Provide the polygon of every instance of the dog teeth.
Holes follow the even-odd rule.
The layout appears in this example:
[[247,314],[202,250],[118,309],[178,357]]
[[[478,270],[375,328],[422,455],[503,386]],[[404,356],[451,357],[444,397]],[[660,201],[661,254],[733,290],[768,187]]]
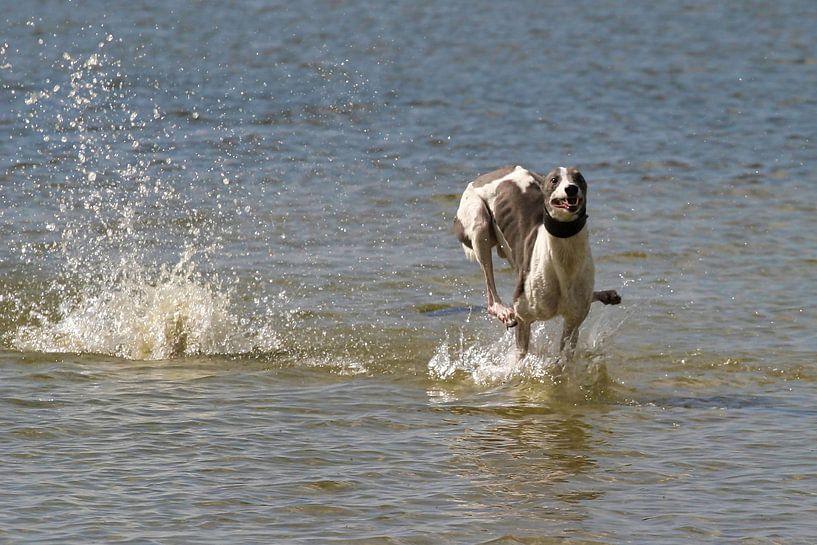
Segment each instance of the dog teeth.
[[558,208],[563,208],[567,209],[578,205],[580,199],[573,197],[575,198],[554,199],[551,201],[551,205]]

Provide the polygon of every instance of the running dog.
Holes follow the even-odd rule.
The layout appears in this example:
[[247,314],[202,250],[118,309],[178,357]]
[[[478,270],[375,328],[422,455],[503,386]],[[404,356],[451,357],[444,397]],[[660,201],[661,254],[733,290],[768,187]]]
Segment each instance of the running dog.
[[[483,272],[487,291],[487,311],[510,329],[515,327],[516,351],[519,360],[528,353],[532,323],[560,315],[565,320],[559,349],[570,358],[575,350],[580,326],[588,314],[592,302],[599,301],[605,304],[620,304],[621,298],[615,290],[594,291],[594,268],[586,225],[587,183],[577,168],[557,167],[544,177],[518,165],[484,174],[470,183],[463,193],[454,223],[454,229],[467,257],[478,262]],[[510,263],[517,277],[512,306],[503,305],[497,292],[493,271],[492,250],[496,245],[498,255]]]

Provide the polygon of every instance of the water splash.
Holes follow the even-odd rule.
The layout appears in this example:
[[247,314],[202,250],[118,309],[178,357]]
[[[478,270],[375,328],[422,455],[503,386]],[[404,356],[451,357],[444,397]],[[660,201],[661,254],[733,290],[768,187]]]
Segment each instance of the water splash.
[[[233,270],[218,272],[213,260],[221,256],[225,237],[230,236],[235,217],[247,214],[232,185],[221,180],[236,179],[219,156],[209,167],[175,150],[188,129],[180,120],[166,118],[152,84],[129,78],[110,46],[122,42],[106,32],[94,51],[64,52],[52,65],[57,78],[45,80],[39,90],[29,91],[15,106],[20,128],[15,137],[27,142],[32,155],[15,157],[10,202],[25,203],[5,212],[11,224],[31,226],[11,239],[9,253],[19,258],[18,278],[26,278],[34,270],[46,275],[43,288],[33,293],[3,293],[0,297],[16,313],[3,333],[4,341],[19,350],[108,354],[124,358],[154,360],[181,356],[275,351],[281,343],[268,306],[262,310],[246,302],[248,293],[237,293],[239,275]],[[23,281],[2,285],[19,288]]]
[[240,318],[231,302],[231,292],[197,275],[192,258],[195,253],[188,249],[175,266],[163,268],[155,281],[150,280],[149,273],[135,262],[122,269],[126,271],[110,283],[102,282],[86,286],[77,297],[61,301],[54,319],[40,313],[38,323],[20,326],[10,343],[16,348],[25,351],[87,353],[105,354],[129,359],[158,360],[182,356],[245,353],[256,351],[271,352],[279,348],[280,339],[269,324],[252,324]]
[[555,322],[538,323],[533,327],[530,353],[520,361],[515,357],[514,332],[506,331],[498,341],[469,341],[461,328],[456,345],[449,336],[440,343],[428,364],[429,375],[435,380],[448,381],[470,381],[481,387],[488,387],[515,382],[537,383],[550,385],[568,382],[575,383],[585,390],[592,389],[609,381],[604,360],[604,356],[615,333],[627,319],[627,313],[620,308],[615,313],[603,308],[597,308],[586,320],[580,332],[577,359],[566,367],[562,364],[564,357],[559,352],[560,325]]
[[531,380],[553,382],[558,374],[559,368],[559,360],[558,355],[543,357],[532,353],[521,360],[516,360],[513,333],[507,331],[497,342],[486,342],[478,341],[473,344],[468,344],[462,331],[459,339],[455,346],[448,337],[440,344],[428,364],[429,372],[433,378],[441,380],[454,380],[458,378],[469,378],[478,385],[489,386],[508,382],[517,378],[526,378]]

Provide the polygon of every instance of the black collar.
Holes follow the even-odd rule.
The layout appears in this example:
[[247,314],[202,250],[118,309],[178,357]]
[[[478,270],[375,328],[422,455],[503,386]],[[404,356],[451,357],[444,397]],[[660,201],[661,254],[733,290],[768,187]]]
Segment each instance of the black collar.
[[558,221],[552,217],[545,210],[544,220],[544,224],[548,233],[557,238],[569,238],[580,232],[584,228],[588,215],[583,211],[581,216],[574,220],[569,222]]

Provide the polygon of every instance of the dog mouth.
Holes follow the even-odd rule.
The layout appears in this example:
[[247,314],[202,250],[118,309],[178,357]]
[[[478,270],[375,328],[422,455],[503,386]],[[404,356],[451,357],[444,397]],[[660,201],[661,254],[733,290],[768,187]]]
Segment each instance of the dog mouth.
[[554,208],[566,210],[572,212],[576,212],[581,205],[582,201],[581,197],[577,196],[570,196],[572,197],[560,198],[555,198],[550,201],[550,205]]

